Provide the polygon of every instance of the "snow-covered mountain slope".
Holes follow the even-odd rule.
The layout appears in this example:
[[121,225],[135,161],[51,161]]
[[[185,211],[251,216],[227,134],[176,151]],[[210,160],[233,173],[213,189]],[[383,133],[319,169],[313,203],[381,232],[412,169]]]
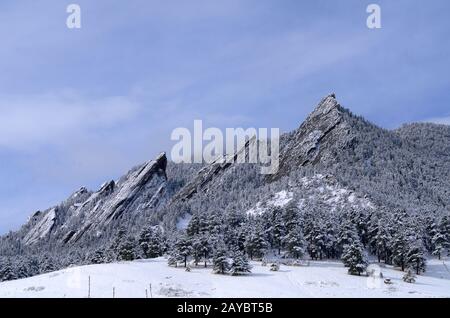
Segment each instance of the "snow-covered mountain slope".
[[280,208],[284,207],[295,200],[299,208],[303,209],[312,202],[316,203],[320,203],[322,207],[331,212],[338,211],[345,211],[348,207],[356,210],[361,209],[366,209],[375,210],[375,205],[367,198],[363,197],[352,191],[343,187],[330,175],[325,176],[321,174],[317,174],[313,176],[300,178],[298,182],[288,190],[283,190],[270,195],[262,201],[258,201],[255,206],[245,212],[249,215],[260,215],[269,210],[275,208]]
[[450,148],[450,126],[430,124],[411,124],[397,130],[386,130],[371,123],[359,116],[354,115],[337,101],[335,95],[331,94],[323,99],[298,129],[285,136],[280,155],[280,167],[278,173],[269,177],[272,181],[300,170],[311,169],[323,174],[328,173],[336,177],[340,183],[347,187],[368,195],[378,204],[394,206],[419,213],[425,209],[448,209],[450,205]]
[[293,193],[285,190],[276,193],[272,195],[266,200],[257,202],[254,208],[249,209],[246,213],[248,215],[257,216],[262,214],[267,211],[271,208],[278,207],[283,207],[287,205],[288,203],[292,201],[293,197]]
[[[427,273],[418,277],[415,284],[402,282],[403,273],[389,266],[375,267],[376,271],[380,270],[385,278],[378,278],[348,275],[345,267],[338,261],[315,262],[310,261],[308,266],[297,267],[281,265],[280,271],[274,272],[256,262],[252,263],[253,267],[251,275],[238,277],[212,274],[210,268],[197,267],[188,272],[181,268],[168,267],[165,258],[148,260],[74,267],[29,278],[0,283],[0,297],[88,297],[88,282],[90,277],[90,297],[117,297],[156,297],[250,297],[254,298],[275,297],[450,297],[450,274],[441,260],[430,260]],[[386,278],[391,279],[392,284],[383,283]]]
[[90,192],[83,188],[73,194],[70,198],[59,205],[42,213],[36,213],[22,230],[25,245],[31,245],[50,237],[56,241],[64,244],[77,242],[84,235],[98,236],[113,222],[124,217],[129,219],[134,215],[156,207],[164,201],[164,192],[167,178],[166,172],[167,159],[163,152],[154,160],[149,161],[140,166],[133,169],[115,183],[115,181],[105,182],[98,191]]
[[[364,223],[375,213],[377,219],[388,220],[395,212],[404,211],[413,218],[421,233],[450,213],[450,126],[427,124],[412,124],[396,130],[382,129],[342,107],[333,94],[324,98],[301,125],[293,132],[282,135],[280,139],[280,171],[274,176],[261,176],[258,164],[230,164],[221,160],[209,165],[181,165],[168,162],[164,154],[131,170],[119,180],[106,182],[95,192],[81,188],[57,206],[34,213],[28,222],[19,230],[0,237],[0,258],[18,268],[36,258],[39,264],[30,273],[44,272],[47,258],[53,260],[57,269],[72,264],[86,264],[98,249],[109,253],[113,244],[118,238],[119,229],[123,227],[130,239],[138,239],[143,229],[159,224],[170,241],[177,231],[186,228],[191,217],[196,213],[223,226],[229,216],[240,215],[259,215],[270,209],[290,209],[289,204],[295,204],[299,213],[317,216],[321,220],[339,221],[343,213],[364,211]],[[421,238],[427,246],[427,253],[432,253],[432,236],[429,231]]]

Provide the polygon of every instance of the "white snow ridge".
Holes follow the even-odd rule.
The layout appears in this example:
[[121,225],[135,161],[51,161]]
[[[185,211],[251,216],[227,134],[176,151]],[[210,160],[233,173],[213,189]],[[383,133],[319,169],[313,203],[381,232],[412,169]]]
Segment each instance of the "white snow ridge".
[[[114,288],[114,296],[118,298],[205,297],[222,297],[227,298],[244,297],[273,298],[284,297],[449,297],[450,274],[446,269],[443,261],[430,260],[427,272],[419,277],[415,284],[406,283],[401,279],[404,273],[384,265],[379,268],[384,278],[347,275],[347,269],[338,261],[311,261],[305,266],[282,266],[279,272],[273,272],[258,262],[252,262],[252,275],[238,277],[212,274],[211,268],[193,267],[189,273],[182,268],[168,267],[166,258],[155,258],[157,259],[74,267],[29,278],[0,283],[0,297],[34,297],[83,298],[88,297],[89,277],[91,282],[90,297],[97,298],[112,298]],[[391,284],[385,284],[384,279],[390,279]]]

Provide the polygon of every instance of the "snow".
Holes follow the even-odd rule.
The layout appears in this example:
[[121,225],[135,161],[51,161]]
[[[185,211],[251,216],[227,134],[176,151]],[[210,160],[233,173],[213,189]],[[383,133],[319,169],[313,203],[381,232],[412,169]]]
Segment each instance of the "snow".
[[176,229],[177,228],[179,230],[183,230],[187,229],[187,228],[192,217],[192,215],[190,214],[185,214],[184,216],[180,217],[177,221]]
[[321,174],[315,174],[314,176],[308,177],[303,177],[298,185],[288,190],[283,190],[267,197],[261,201],[257,202],[252,208],[246,211],[247,215],[259,216],[273,207],[285,207],[290,201],[294,199],[294,190],[298,202],[298,206],[301,210],[305,204],[305,198],[314,201],[318,200],[329,206],[330,211],[341,210],[345,206],[351,206],[357,209],[362,208],[375,209],[375,206],[368,198],[362,197],[350,190],[342,187],[339,183],[333,181]]
[[45,214],[43,218],[30,230],[24,238],[24,240],[25,244],[29,245],[34,243],[43,238],[50,232],[54,225],[56,221],[56,210],[53,208]]
[[354,193],[353,193],[348,197],[348,201],[351,203],[354,203],[356,199],[356,197]]
[[245,213],[248,215],[260,215],[264,213],[269,207],[283,207],[287,205],[293,198],[293,193],[285,190],[275,193],[269,200],[264,202],[265,203],[259,202],[258,202],[254,208],[250,209]]
[[185,272],[184,268],[170,268],[164,258],[157,259],[74,267],[25,279],[0,283],[0,297],[87,297],[89,276],[91,281],[91,297],[112,297],[113,287],[116,297],[145,297],[145,289],[150,296],[150,283],[153,297],[274,297],[440,297],[450,297],[450,273],[443,262],[434,259],[429,261],[427,274],[418,276],[416,284],[409,284],[401,281],[404,273],[389,266],[376,268],[382,271],[384,277],[393,280],[391,285],[384,284],[383,279],[348,275],[340,261],[310,261],[308,266],[297,267],[281,265],[280,271],[274,272],[256,262],[252,262],[252,275],[238,277],[211,274],[211,268],[192,268],[191,272]]

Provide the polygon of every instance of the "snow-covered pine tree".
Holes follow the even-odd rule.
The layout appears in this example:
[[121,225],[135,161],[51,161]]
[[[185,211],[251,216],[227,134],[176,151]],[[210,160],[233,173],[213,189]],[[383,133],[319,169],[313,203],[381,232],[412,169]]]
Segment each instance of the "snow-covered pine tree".
[[245,253],[246,249],[246,242],[248,230],[248,224],[243,224],[243,226],[240,226],[237,230],[235,242],[236,242],[236,246],[241,252]]
[[88,260],[89,263],[92,264],[99,264],[106,263],[109,261],[107,256],[105,252],[102,248],[99,248],[89,255]]
[[16,279],[18,278],[16,273],[14,270],[13,265],[10,259],[5,259],[0,262],[0,281],[6,281]]
[[168,260],[168,266],[172,266],[177,267],[179,262],[183,260],[179,254],[177,254],[175,250],[170,250]]
[[173,247],[173,251],[175,259],[180,260],[184,263],[184,267],[187,267],[187,261],[189,257],[192,253],[192,243],[188,237],[184,235],[182,235],[177,238]]
[[58,269],[58,267],[55,260],[52,256],[48,255],[44,255],[42,259],[40,260],[39,265],[39,273],[45,273],[54,271]]
[[300,226],[299,225],[296,227],[291,229],[289,233],[284,237],[284,243],[283,243],[287,251],[291,257],[295,257],[297,259],[303,256],[305,251],[305,247],[306,243],[304,239],[302,231]]
[[286,229],[285,224],[283,219],[282,210],[278,208],[275,208],[271,213],[271,226],[269,231],[272,243],[272,248],[276,248],[278,252],[279,256],[283,247],[283,238],[285,237],[286,233]]
[[440,232],[441,231],[436,231],[436,232],[432,238],[432,248],[433,246],[432,254],[438,257],[439,261],[440,260],[447,247],[446,246],[447,244],[446,235]]
[[342,256],[343,261],[345,266],[349,268],[348,273],[352,275],[361,275],[366,269],[368,265],[368,261],[363,247],[359,240],[356,240],[346,245],[345,244]]
[[337,230],[335,220],[331,217],[325,221],[324,230],[325,228],[325,249],[326,257],[330,259],[334,259],[338,257],[339,255],[339,247],[337,237]]
[[194,213],[189,221],[188,225],[186,229],[186,232],[189,237],[194,237],[194,236],[199,234],[200,232],[200,226],[201,222],[200,217],[197,213]]
[[407,263],[408,243],[408,237],[406,232],[402,229],[398,228],[394,235],[392,239],[391,247],[392,253],[392,263],[395,265],[400,267],[403,272]]
[[263,228],[257,225],[249,229],[244,245],[247,253],[253,261],[254,257],[258,258],[262,258],[265,254],[269,246],[265,236]]
[[213,273],[218,274],[223,274],[227,273],[230,267],[226,247],[222,244],[218,244],[215,248],[215,250],[213,256]]
[[348,218],[353,225],[354,225],[361,242],[362,243],[364,247],[368,244],[369,235],[368,234],[368,226],[370,218],[369,214],[364,210],[360,208],[358,209],[352,207],[348,214]]
[[282,212],[282,218],[287,232],[289,232],[301,225],[301,217],[300,212],[298,208],[298,202],[295,200],[291,200],[285,207]]
[[380,213],[375,212],[371,215],[368,226],[368,247],[370,252],[376,255],[376,235],[378,234],[380,227]]
[[425,272],[426,264],[426,259],[424,255],[425,249],[423,245],[422,241],[416,238],[417,239],[410,240],[408,246],[408,250],[406,256],[406,266],[409,268],[413,268],[415,271],[418,276],[421,272]]
[[424,229],[423,237],[424,243],[424,245],[426,249],[429,253],[433,254],[434,249],[433,238],[435,235],[437,231],[436,217],[433,215],[426,215],[422,221],[422,225]]
[[308,253],[312,259],[322,259],[326,252],[326,228],[324,227],[324,223],[322,219],[318,219],[319,215],[317,215],[317,219],[312,220],[312,222],[308,228],[308,232],[305,233],[305,239],[307,243],[307,248]]
[[203,258],[205,269],[207,266],[207,262],[212,249],[211,237],[209,235],[205,234],[201,234],[192,239],[193,254],[196,264],[198,264],[201,260]]
[[139,235],[139,246],[141,247],[143,258],[155,258],[163,255],[164,245],[164,241],[162,233],[159,227],[153,226],[143,229]]
[[123,243],[127,236],[127,232],[125,228],[126,227],[121,226],[118,230],[117,232],[114,236],[112,241],[109,246],[107,253],[112,257],[110,258],[117,260],[119,251],[119,246]]
[[118,260],[128,261],[132,261],[138,257],[137,248],[138,245],[137,242],[133,236],[128,236],[127,238],[120,243],[118,247],[117,254]]
[[377,230],[375,234],[371,239],[370,243],[373,249],[372,248],[373,253],[377,256],[379,263],[382,260],[389,264],[391,251],[390,250],[390,243],[392,239],[390,234],[389,229],[386,225],[384,219],[382,219],[377,221]]
[[27,266],[28,270],[29,276],[33,276],[38,274],[39,272],[39,262],[35,256],[28,256],[26,259]]
[[15,272],[18,279],[25,278],[31,276],[30,271],[29,264],[26,258],[21,257],[17,262],[15,266],[14,272]]
[[442,255],[444,254],[446,250],[450,248],[450,233],[448,233],[450,226],[446,217],[443,217],[440,221],[438,225],[434,228],[434,234],[431,239],[432,250],[432,254],[439,257],[437,258],[440,260]]
[[349,219],[345,219],[342,223],[339,229],[338,239],[338,243],[341,248],[342,251],[344,247],[344,246],[349,245],[353,242],[355,241],[359,241],[359,237],[355,225]]
[[238,250],[236,250],[233,254],[230,268],[230,272],[232,276],[245,275],[251,273],[251,266],[245,254]]

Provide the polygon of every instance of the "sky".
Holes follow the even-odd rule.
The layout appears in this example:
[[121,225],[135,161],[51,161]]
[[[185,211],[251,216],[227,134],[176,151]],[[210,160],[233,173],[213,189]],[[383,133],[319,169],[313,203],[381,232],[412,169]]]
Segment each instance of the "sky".
[[[141,0],[39,0],[3,0],[0,7],[0,233],[18,229],[32,212],[55,205],[83,185],[95,191],[103,181],[117,178],[135,165],[154,158],[161,151],[169,152],[174,143],[170,138],[171,131],[178,127],[193,128],[193,119],[202,119],[205,127],[275,127],[284,132],[296,129],[324,95],[334,92],[343,106],[385,128],[394,129],[405,123],[427,121],[450,124],[450,25],[448,0],[398,0],[394,1],[334,0],[301,1],[297,0],[169,0],[163,1]],[[66,27],[67,5],[77,3],[81,9],[81,29],[70,29]],[[367,5],[377,3],[381,9],[381,29],[367,29]]]

